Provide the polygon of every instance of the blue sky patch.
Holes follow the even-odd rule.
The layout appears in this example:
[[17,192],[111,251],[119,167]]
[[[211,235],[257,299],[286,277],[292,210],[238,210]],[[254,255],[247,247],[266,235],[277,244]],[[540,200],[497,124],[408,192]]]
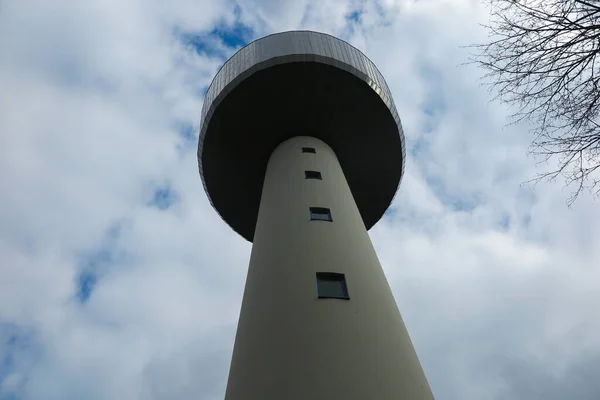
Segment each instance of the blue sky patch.
[[413,157],[417,157],[428,150],[429,145],[425,138],[421,135],[417,140],[413,140],[411,141],[407,140],[407,145],[409,149],[409,154]]
[[208,90],[209,89],[209,85],[205,85],[207,86],[203,86],[200,90],[200,94],[199,92],[200,97],[204,98],[205,97]]
[[[38,355],[39,347],[36,341],[36,337],[33,330],[25,328],[13,323],[4,323],[0,321],[0,383],[8,376],[16,372],[23,373],[23,368]],[[24,381],[22,381],[17,387],[10,391],[0,391],[0,400],[11,400],[19,398],[18,394]]]
[[254,31],[251,27],[244,24],[240,21],[241,13],[241,8],[237,5],[234,10],[235,22],[231,25],[221,24],[211,31],[210,35],[217,36],[227,46],[233,48],[237,48],[245,46],[251,40],[254,35]]
[[188,145],[195,147],[197,143],[199,133],[198,131],[198,127],[188,123],[181,121],[174,124],[174,129],[185,142],[186,147]]
[[84,271],[78,276],[77,281],[78,291],[76,297],[84,304],[89,298],[97,282],[98,278],[96,274],[91,271]]
[[250,42],[254,36],[255,32],[251,27],[242,23],[240,19],[241,13],[240,7],[236,6],[234,10],[235,21],[231,24],[222,22],[209,32],[185,32],[176,30],[175,35],[185,44],[193,46],[198,53],[211,57],[220,58],[224,62],[232,55],[233,51],[244,46]]
[[390,206],[384,213],[384,218],[392,218],[396,216],[397,212],[396,208]]
[[118,242],[121,236],[123,227],[123,221],[119,221],[108,228],[102,243],[96,251],[82,257],[79,264],[80,270],[75,279],[76,289],[75,298],[82,303],[86,303],[89,300],[101,277],[109,267],[121,261],[124,257],[124,253],[118,249]]
[[356,10],[347,14],[345,18],[348,23],[353,23],[360,24],[361,22],[362,11]]
[[179,198],[178,194],[173,189],[170,184],[167,183],[156,187],[153,193],[153,197],[149,204],[149,205],[157,208],[160,210],[164,211],[170,208],[173,204],[177,202]]

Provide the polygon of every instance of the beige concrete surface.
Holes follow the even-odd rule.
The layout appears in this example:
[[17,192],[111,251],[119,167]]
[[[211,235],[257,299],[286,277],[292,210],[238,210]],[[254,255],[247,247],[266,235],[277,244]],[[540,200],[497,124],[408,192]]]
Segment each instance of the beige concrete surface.
[[[310,137],[296,137],[283,142],[272,154],[267,169],[226,394],[226,400],[432,400],[433,396],[397,307],[389,286],[336,156],[330,147],[320,140]],[[317,298],[316,272],[335,272],[345,274],[350,300]],[[333,222],[309,220],[309,207],[331,208]],[[306,180],[304,170],[313,170],[322,172],[323,180]],[[315,147],[316,154],[301,153],[301,147]]]

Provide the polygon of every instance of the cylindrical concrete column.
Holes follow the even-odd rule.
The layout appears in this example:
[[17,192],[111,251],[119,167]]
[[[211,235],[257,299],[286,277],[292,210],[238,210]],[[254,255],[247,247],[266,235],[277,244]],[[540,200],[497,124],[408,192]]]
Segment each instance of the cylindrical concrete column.
[[[342,170],[335,153],[327,144],[313,137],[295,137],[280,144],[270,157],[266,171],[252,251],[227,388],[226,400],[431,400],[433,396]],[[349,299],[319,298],[317,288],[317,272],[344,273]],[[332,221],[310,220],[310,207],[330,208]],[[306,179],[305,171],[320,171],[322,179]],[[304,153],[302,147],[314,148],[316,153]]]

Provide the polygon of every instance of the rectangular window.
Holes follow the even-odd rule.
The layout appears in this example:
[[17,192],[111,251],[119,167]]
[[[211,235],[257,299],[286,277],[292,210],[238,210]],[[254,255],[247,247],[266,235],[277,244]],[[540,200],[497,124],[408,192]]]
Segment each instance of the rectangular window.
[[315,148],[309,147],[302,147],[302,152],[305,153],[311,153],[316,154],[316,152]]
[[332,221],[332,218],[330,209],[326,208],[316,207],[310,207],[310,218],[311,220]]
[[344,274],[327,272],[319,272],[316,274],[317,278],[317,284],[318,298],[326,298],[349,299],[349,296],[346,282]]
[[322,176],[320,172],[316,171],[305,171],[305,179],[315,179],[322,180]]

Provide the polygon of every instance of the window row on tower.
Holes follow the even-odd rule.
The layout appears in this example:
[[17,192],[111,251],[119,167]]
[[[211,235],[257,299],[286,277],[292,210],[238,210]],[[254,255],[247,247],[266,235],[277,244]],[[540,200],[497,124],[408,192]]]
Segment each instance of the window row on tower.
[[[344,274],[331,272],[316,272],[317,284],[317,292],[320,299],[326,298],[349,299],[349,294]],[[310,207],[310,220],[323,221],[333,222],[330,208],[318,207]],[[322,180],[322,174],[318,171],[305,171],[305,179],[313,179]],[[316,149],[312,147],[302,147],[302,153],[309,153],[316,154]]]

